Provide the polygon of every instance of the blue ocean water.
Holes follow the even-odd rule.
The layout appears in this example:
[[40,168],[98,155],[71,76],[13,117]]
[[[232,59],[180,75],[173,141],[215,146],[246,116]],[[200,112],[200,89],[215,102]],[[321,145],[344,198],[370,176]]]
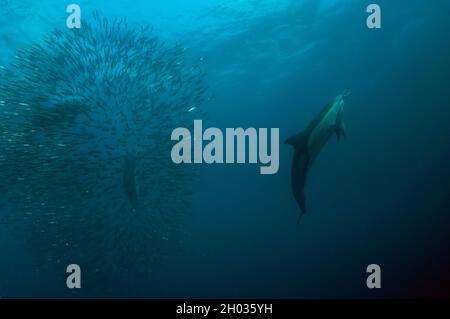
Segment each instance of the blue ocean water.
[[[7,225],[0,225],[0,297],[218,297],[234,298],[247,297],[344,298],[448,296],[449,237],[450,131],[450,80],[449,1],[376,1],[382,7],[382,29],[372,30],[366,27],[368,2],[357,0],[284,0],[132,1],[77,1],[82,10],[82,20],[96,10],[106,17],[126,17],[131,24],[152,24],[154,33],[170,42],[184,45],[190,59],[201,59],[209,92],[215,97],[201,106],[208,114],[205,125],[221,128],[233,127],[280,128],[281,140],[301,131],[323,106],[346,88],[353,91],[344,108],[348,137],[338,143],[334,137],[320,155],[310,173],[306,190],[308,212],[297,225],[298,209],[290,189],[291,148],[280,145],[280,171],[274,175],[260,175],[256,165],[201,165],[198,180],[192,183],[193,203],[185,217],[183,229],[191,235],[180,246],[167,243],[160,249],[164,259],[150,283],[143,279],[143,285],[129,283],[126,276],[115,278],[106,286],[95,291],[70,291],[50,274],[38,275],[33,271],[33,259],[23,238],[17,238]],[[13,62],[15,50],[39,41],[54,28],[65,28],[67,14],[61,1],[0,1],[0,66]],[[382,267],[382,290],[369,290],[366,286],[366,266],[374,263]],[[11,208],[0,200],[2,213]]]

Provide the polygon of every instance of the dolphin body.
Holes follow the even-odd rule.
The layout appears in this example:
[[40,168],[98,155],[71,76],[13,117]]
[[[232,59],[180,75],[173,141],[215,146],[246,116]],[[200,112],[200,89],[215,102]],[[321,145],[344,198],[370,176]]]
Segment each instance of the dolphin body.
[[129,154],[128,153],[125,157],[123,173],[123,184],[125,193],[134,211],[138,211],[138,190],[136,180],[136,161],[134,157]]
[[308,172],[320,152],[333,134],[336,134],[338,140],[346,134],[345,125],[342,118],[344,103],[344,99],[350,95],[350,91],[346,90],[335,98],[332,102],[328,103],[322,110],[313,120],[304,131],[287,139],[285,143],[293,146],[295,151],[292,163],[291,176],[291,185],[294,196],[299,206],[300,210],[299,220],[306,212],[306,206],[304,192],[305,185]]

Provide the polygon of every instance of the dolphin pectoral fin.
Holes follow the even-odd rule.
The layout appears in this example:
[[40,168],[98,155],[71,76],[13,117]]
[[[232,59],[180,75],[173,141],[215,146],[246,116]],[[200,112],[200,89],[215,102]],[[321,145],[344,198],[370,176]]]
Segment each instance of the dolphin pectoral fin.
[[337,127],[335,130],[335,133],[338,141],[340,141],[342,133],[341,135],[341,133]]
[[347,137],[347,133],[345,124],[343,121],[341,127],[342,134],[345,138]]
[[340,140],[342,135],[342,137],[346,137],[346,127],[342,117],[342,110],[341,110],[338,115],[337,120],[335,127],[335,132],[338,140]]
[[335,133],[337,138],[339,142],[341,138],[342,137],[346,138],[346,131],[345,124],[343,123],[341,123],[341,125],[336,126]]

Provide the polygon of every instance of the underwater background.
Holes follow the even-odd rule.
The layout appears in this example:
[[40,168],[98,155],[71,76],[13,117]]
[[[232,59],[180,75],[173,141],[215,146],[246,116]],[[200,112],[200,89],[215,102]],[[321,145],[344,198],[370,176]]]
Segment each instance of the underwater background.
[[[82,12],[82,30],[96,12],[110,20],[126,17],[131,29],[149,24],[154,27],[153,35],[173,46],[181,45],[191,66],[186,76],[195,78],[204,72],[203,88],[192,88],[187,80],[187,94],[204,96],[197,107],[204,112],[193,115],[206,125],[224,129],[230,127],[280,128],[280,141],[302,130],[324,105],[348,87],[352,92],[343,109],[348,138],[337,142],[334,136],[320,155],[310,173],[306,190],[308,212],[297,225],[298,209],[290,189],[291,148],[280,144],[280,169],[277,175],[259,175],[259,165],[204,165],[196,167],[192,179],[179,179],[190,167],[173,168],[169,152],[164,147],[144,150],[155,155],[161,168],[140,172],[145,183],[151,184],[147,210],[155,209],[164,216],[165,209],[184,211],[166,226],[165,221],[145,224],[110,204],[112,195],[106,190],[113,178],[88,176],[93,189],[105,189],[95,202],[102,210],[81,213],[84,218],[51,231],[37,208],[23,221],[20,200],[9,189],[8,179],[36,164],[29,156],[0,161],[0,218],[0,246],[0,298],[56,297],[243,298],[349,298],[437,297],[449,296],[450,194],[450,60],[450,2],[443,0],[415,0],[375,1],[382,7],[382,29],[370,30],[366,25],[368,0],[243,0],[87,1],[77,0]],[[56,28],[67,33],[65,8],[72,2],[49,0],[0,0],[0,65],[21,72],[24,67],[15,62],[16,51],[37,44],[51,46],[43,40]],[[39,270],[44,261],[52,263],[47,255],[62,252],[51,248],[52,241],[67,230],[72,234],[80,230],[79,243],[91,249],[77,251],[71,247],[64,250],[70,261],[71,252],[101,265],[108,275],[97,282],[95,275],[82,279],[82,289],[71,291],[65,285],[65,264]],[[192,119],[164,110],[153,117],[157,139],[151,143],[169,145],[172,127],[166,125],[159,135],[157,123],[180,116],[190,124]],[[371,290],[366,287],[366,266],[375,263],[382,268],[382,289]],[[125,261],[133,254],[128,246],[116,248],[122,242],[127,243],[146,261],[127,271],[120,271],[110,262]],[[106,220],[112,225],[126,225],[130,227],[120,239],[114,231],[97,232],[97,221]],[[41,175],[21,184],[36,192],[55,187]],[[8,98],[8,88],[18,94],[8,73],[1,73],[1,97]],[[150,231],[161,237],[156,248],[146,249],[146,236]],[[64,124],[57,123],[52,132],[62,140]],[[82,170],[65,172],[68,178],[85,176]],[[173,227],[181,234],[168,237],[158,231],[170,232]],[[25,91],[22,98],[32,101],[38,96]],[[0,145],[3,155],[9,150],[2,138]],[[83,87],[74,89],[82,96],[88,96]],[[154,133],[143,129],[141,133],[146,139]],[[92,265],[80,262],[82,273]],[[3,137],[11,133],[3,125]],[[140,44],[129,40],[130,49]],[[161,64],[168,55],[162,51]],[[147,145],[135,137],[136,144]]]

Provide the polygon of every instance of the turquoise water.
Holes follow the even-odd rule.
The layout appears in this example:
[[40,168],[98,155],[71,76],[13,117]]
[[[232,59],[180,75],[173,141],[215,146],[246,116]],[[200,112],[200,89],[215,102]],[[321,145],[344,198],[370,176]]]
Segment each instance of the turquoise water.
[[[173,236],[161,235],[155,251],[143,248],[149,231],[158,231],[167,224],[142,226],[141,216],[126,215],[114,207],[101,211],[93,209],[92,222],[73,224],[56,229],[52,234],[32,217],[24,224],[24,211],[16,208],[10,196],[0,196],[0,214],[15,217],[13,222],[0,223],[0,297],[284,297],[315,298],[448,296],[449,234],[449,170],[450,43],[448,39],[450,4],[445,1],[378,1],[382,9],[382,29],[372,31],[366,27],[366,3],[362,1],[305,0],[189,1],[77,1],[82,11],[82,23],[91,21],[95,9],[105,18],[126,17],[131,29],[148,23],[154,27],[152,34],[172,45],[184,47],[187,61],[195,66],[189,72],[204,72],[205,99],[199,107],[208,114],[198,113],[205,125],[223,129],[236,127],[279,128],[281,141],[303,129],[325,104],[348,87],[352,92],[343,110],[348,137],[338,143],[334,137],[321,153],[310,172],[306,189],[308,212],[297,225],[298,209],[290,189],[291,148],[280,144],[280,171],[274,175],[260,175],[256,165],[203,165],[196,167],[195,177],[176,192],[170,187],[179,182],[179,172],[170,170],[152,171],[152,177],[138,175],[155,188],[146,200],[165,216],[165,207],[177,199],[183,200],[182,215],[170,224],[181,232]],[[0,64],[6,68],[13,63],[16,50],[40,43],[54,28],[67,31],[65,5],[59,1],[0,1]],[[82,280],[82,290],[71,291],[65,287],[65,264],[48,262],[48,254],[62,253],[49,247],[58,234],[75,231],[70,227],[81,227],[84,233],[77,238],[81,245],[93,247],[75,255],[90,256],[94,264],[80,261],[82,270],[100,266],[109,275],[97,280],[95,275]],[[374,262],[382,267],[382,289],[374,291],[366,288],[366,266]],[[94,221],[107,220],[113,225],[128,225],[131,229],[119,241],[116,233],[107,227],[100,233]],[[140,256],[155,255],[157,262],[122,268],[117,261],[127,261],[133,253]],[[171,167],[170,153],[154,148],[162,168]],[[2,179],[12,176],[20,158],[0,168]],[[158,145],[170,144],[170,131],[176,127],[164,127]],[[95,199],[104,207],[112,200],[108,192]],[[130,243],[128,252],[117,247],[121,242]],[[99,184],[113,183],[112,178],[97,180]],[[36,229],[48,231],[43,235],[35,235]],[[9,185],[1,185],[0,189],[4,194]],[[45,260],[48,267],[38,272]],[[101,253],[108,257],[95,259]],[[98,245],[103,240],[112,244]]]

